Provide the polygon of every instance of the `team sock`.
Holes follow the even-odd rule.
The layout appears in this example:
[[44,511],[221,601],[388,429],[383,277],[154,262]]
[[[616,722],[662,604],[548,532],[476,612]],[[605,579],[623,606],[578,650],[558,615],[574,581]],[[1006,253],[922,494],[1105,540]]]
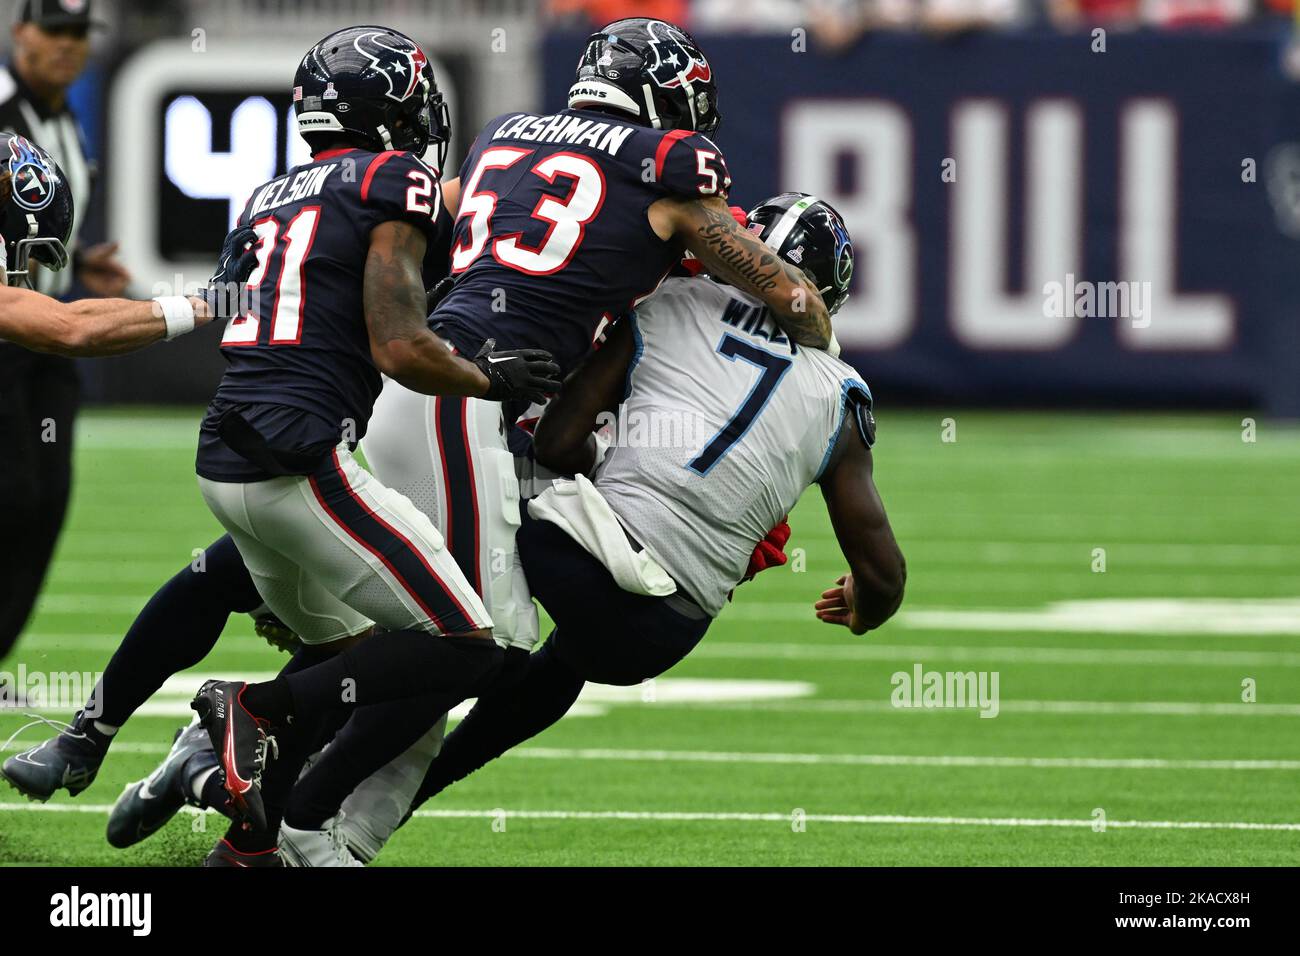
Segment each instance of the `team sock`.
[[553,652],[554,644],[550,640],[529,657],[527,669],[520,679],[482,695],[466,717],[447,737],[439,754],[433,761],[411,805],[411,813],[430,798],[519,743],[536,735],[559,720],[577,699],[585,681]]
[[[293,698],[287,713],[302,715],[339,707],[353,708],[409,697],[463,691],[462,697],[471,696],[492,677],[502,658],[501,650],[491,639],[440,637],[423,631],[407,630],[378,634],[320,664],[279,678],[285,680]],[[266,684],[254,684],[245,691],[245,703],[253,713],[273,719],[285,710],[281,699],[272,700]],[[248,691],[253,691],[253,700],[270,711],[259,711],[249,702]]]
[[339,708],[289,721],[285,718],[293,706],[285,677],[328,660],[336,653],[330,645],[305,645],[298,650],[276,678],[256,691],[251,687],[245,691],[242,699],[250,711],[260,716],[275,714],[276,756],[263,771],[261,790],[267,821],[266,829],[255,831],[235,823],[226,837],[236,849],[246,853],[268,850],[276,846],[284,807],[306,760],[330,741],[349,713]]
[[284,816],[285,822],[297,829],[321,829],[326,821],[337,813],[343,802],[356,787],[420,740],[444,713],[464,699],[453,692],[404,698],[357,708],[321,756],[293,787]]
[[278,731],[285,727],[294,713],[293,698],[284,672],[270,681],[247,685],[240,696],[243,706],[256,717],[269,721]]
[[106,667],[102,677],[83,710],[88,714],[97,714],[97,722],[109,727],[120,727],[169,677],[200,662],[214,647],[232,611],[251,611],[262,603],[232,540],[227,535],[213,544],[205,552],[202,572],[186,567],[158,590],[139,614]]
[[[215,810],[223,815],[236,820],[237,814],[229,799],[229,795],[225,788],[223,775],[218,772],[209,773],[205,771],[197,775],[191,786],[191,793],[195,794],[200,807]],[[203,780],[201,786],[194,786],[199,779]]]

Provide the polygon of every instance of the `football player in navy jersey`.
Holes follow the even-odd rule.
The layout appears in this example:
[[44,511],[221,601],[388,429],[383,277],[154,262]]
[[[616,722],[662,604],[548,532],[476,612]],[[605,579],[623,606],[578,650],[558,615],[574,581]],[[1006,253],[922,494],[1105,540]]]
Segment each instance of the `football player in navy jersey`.
[[[798,343],[825,349],[832,344],[829,315],[817,287],[737,223],[725,204],[731,181],[721,150],[709,137],[720,125],[717,86],[709,63],[690,34],[664,21],[636,18],[617,21],[590,37],[568,95],[569,108],[553,115],[513,113],[492,119],[475,140],[460,171],[459,200],[451,253],[453,284],[429,320],[464,355],[474,355],[489,338],[505,348],[546,348],[566,374],[587,354],[606,322],[652,292],[688,250],[710,271],[760,299],[772,310],[782,329]],[[521,409],[450,396],[432,398],[394,387],[380,396],[365,447],[367,459],[389,485],[399,488],[436,519],[454,556],[493,614],[497,639],[525,649],[537,642],[536,616],[515,553],[519,489],[502,414],[512,427]],[[432,422],[427,443],[410,441],[410,421]]]
[[[388,630],[384,650],[345,663],[363,669],[354,703],[367,704],[389,692],[467,687],[496,665],[490,618],[423,514],[357,467],[350,450],[364,433],[383,373],[411,388],[479,396],[487,400],[538,398],[559,386],[550,358],[536,350],[493,352],[489,343],[467,362],[427,329],[425,287],[446,273],[451,223],[436,171],[419,158],[432,143],[445,155],[449,119],[426,57],[412,40],[384,27],[363,26],[336,32],[312,47],[298,68],[293,95],[301,133],[313,149],[313,161],[256,189],[240,220],[256,237],[256,267],[248,282],[257,305],[229,324],[221,347],[229,366],[203,422],[196,465],[205,497],[231,533],[208,549],[200,566],[178,574],[144,609],[81,713],[55,738],[6,762],[3,776],[29,796],[44,800],[62,787],[75,795],[91,784],[116,731],[167,675],[194,663],[210,650],[231,610],[277,612],[306,645],[285,671],[303,671],[378,625]],[[231,718],[252,718],[238,683],[204,688],[198,708],[212,713],[213,737],[224,763],[203,768],[206,780],[228,788],[236,809],[262,823],[258,777],[265,731],[249,722],[230,728]],[[149,792],[167,791],[167,810],[109,831],[118,846],[139,840],[178,806],[173,788],[150,786]],[[200,731],[181,735],[167,764],[176,777],[192,756],[209,749]],[[283,681],[267,691],[264,713],[285,719],[287,706],[302,705],[306,691],[290,702]],[[296,778],[293,743],[309,735],[282,733],[276,771]],[[339,675],[315,676],[320,709],[339,703]],[[226,843],[227,861],[240,866],[237,849]],[[431,642],[426,631],[453,638]],[[407,683],[385,683],[394,674]]]
[[[664,21],[636,18],[613,22],[589,38],[568,96],[569,108],[549,116],[518,112],[490,120],[473,144],[460,171],[458,212],[450,259],[454,283],[429,320],[462,354],[475,355],[489,337],[506,348],[545,348],[567,374],[586,355],[608,320],[651,293],[688,250],[710,272],[765,303],[784,332],[799,344],[824,349],[832,344],[829,313],[815,282],[738,224],[725,202],[731,183],[722,150],[710,139],[720,124],[717,86],[710,64],[690,34]],[[432,398],[390,386],[380,396],[364,447],[368,462],[388,485],[409,496],[444,533],[448,548],[492,614],[497,641],[508,645],[505,671],[518,672],[538,638],[538,620],[516,548],[521,492],[509,438],[523,408],[448,396]],[[295,787],[288,817],[318,827],[362,780],[327,753]],[[422,422],[427,441],[412,440],[411,422]]]
[[[828,313],[814,284],[735,223],[723,200],[731,184],[720,151],[706,136],[718,127],[717,93],[709,65],[688,34],[660,21],[631,20],[614,23],[590,39],[570,95],[571,108],[551,117],[510,114],[488,125],[463,168],[463,195],[452,253],[458,281],[431,319],[464,356],[477,354],[489,336],[508,346],[548,342],[566,369],[583,356],[610,313],[649,293],[687,248],[716,273],[768,304],[793,340],[816,348],[831,344]],[[474,400],[426,398],[391,383],[379,396],[366,443],[367,458],[387,485],[406,494],[438,525],[460,567],[491,608],[495,637],[522,653],[536,641],[536,616],[514,552],[519,492],[499,406]],[[184,569],[147,606],[126,641],[105,672],[104,682],[126,686],[127,659],[147,655],[169,672],[193,664],[211,648],[230,610],[250,611],[259,601],[227,538],[208,549],[207,575]],[[335,745],[294,790],[302,796],[301,813],[289,816],[299,830],[324,830],[329,809],[364,775],[358,766],[330,767],[330,758],[347,751]],[[115,692],[103,702],[123,720],[149,694],[143,686]],[[57,768],[76,765],[97,769],[103,751],[74,753],[63,734]],[[162,640],[164,618],[189,625],[200,639],[188,643]],[[429,442],[412,441],[412,421],[423,421]],[[330,795],[305,784],[329,780]],[[178,739],[182,757],[200,749]],[[506,421],[514,423],[518,408],[507,407]],[[169,761],[173,777],[185,761]]]
[[[443,260],[449,222],[436,172],[419,159],[432,142],[446,143],[446,114],[425,54],[408,37],[383,27],[361,26],[334,32],[311,49],[298,68],[293,95],[300,132],[312,148],[313,161],[255,190],[240,220],[259,235],[259,266],[248,281],[259,306],[229,325],[221,346],[229,365],[202,425],[197,464],[200,489],[212,512],[229,532],[268,607],[311,648],[365,635],[377,624],[383,635],[262,685],[210,680],[193,701],[217,751],[231,803],[255,830],[276,833],[278,821],[268,821],[259,788],[272,728],[296,743],[309,740],[303,726],[346,703],[354,708],[393,699],[436,716],[483,685],[499,666],[501,653],[491,638],[492,619],[425,514],[358,465],[351,451],[365,431],[383,374],[420,393],[471,396],[489,401],[538,399],[558,386],[555,367],[540,349],[495,352],[489,340],[469,360],[456,355],[425,323],[426,262]],[[285,761],[282,746],[279,772],[294,773],[311,750]]]

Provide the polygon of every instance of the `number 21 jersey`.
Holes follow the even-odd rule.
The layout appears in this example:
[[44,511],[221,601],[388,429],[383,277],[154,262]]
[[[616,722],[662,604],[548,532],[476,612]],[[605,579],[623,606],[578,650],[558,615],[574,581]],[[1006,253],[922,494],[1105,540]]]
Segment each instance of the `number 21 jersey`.
[[254,229],[258,237],[258,263],[247,284],[254,295],[254,310],[229,322],[220,348],[228,365],[201,428],[197,470],[200,475],[216,481],[257,481],[275,474],[231,448],[222,437],[221,420],[235,410],[271,448],[291,459],[304,462],[344,440],[357,441],[363,436],[383,380],[372,361],[363,297],[366,263],[372,229],[385,222],[400,221],[416,227],[427,239],[424,273],[426,288],[445,274],[452,219],[444,208],[436,173],[411,153],[340,149],[319,153],[312,161],[256,189],[239,222]]

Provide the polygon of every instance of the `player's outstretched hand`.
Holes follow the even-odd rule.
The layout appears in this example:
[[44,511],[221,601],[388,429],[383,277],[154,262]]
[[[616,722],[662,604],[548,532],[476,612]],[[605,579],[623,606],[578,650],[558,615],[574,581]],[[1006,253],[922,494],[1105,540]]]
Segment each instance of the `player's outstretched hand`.
[[561,386],[560,369],[549,352],[539,349],[526,349],[495,351],[495,339],[487,339],[473,361],[489,380],[489,389],[483,397],[490,401],[523,400],[530,402],[543,402],[547,395],[557,392]]
[[867,632],[868,628],[859,620],[855,610],[853,578],[851,574],[844,574],[837,579],[837,586],[828,589],[823,592],[820,600],[814,604],[816,616],[823,622],[848,627],[852,633],[859,635]]
[[245,283],[257,265],[258,236],[250,227],[237,227],[228,234],[223,244],[217,268],[202,295],[213,318],[227,319],[249,310],[248,306]]

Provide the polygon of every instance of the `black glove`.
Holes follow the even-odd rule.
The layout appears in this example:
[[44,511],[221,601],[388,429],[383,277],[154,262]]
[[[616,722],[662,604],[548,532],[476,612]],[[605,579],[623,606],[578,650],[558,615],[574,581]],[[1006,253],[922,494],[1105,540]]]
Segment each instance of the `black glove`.
[[482,397],[490,401],[524,400],[531,403],[543,401],[548,393],[556,393],[561,385],[560,370],[549,352],[539,349],[526,349],[495,351],[495,339],[487,339],[473,361],[488,378],[490,383],[488,392]]
[[225,238],[216,271],[210,279],[207,287],[200,294],[214,318],[227,319],[251,310],[245,282],[256,267],[258,238],[253,229],[245,226],[235,228]]
[[255,633],[267,641],[273,648],[290,654],[294,654],[303,647],[301,640],[298,635],[294,632],[276,616],[269,611],[254,618]]
[[453,277],[447,276],[426,291],[426,315],[432,315],[436,310],[438,306],[451,290],[455,281]]

